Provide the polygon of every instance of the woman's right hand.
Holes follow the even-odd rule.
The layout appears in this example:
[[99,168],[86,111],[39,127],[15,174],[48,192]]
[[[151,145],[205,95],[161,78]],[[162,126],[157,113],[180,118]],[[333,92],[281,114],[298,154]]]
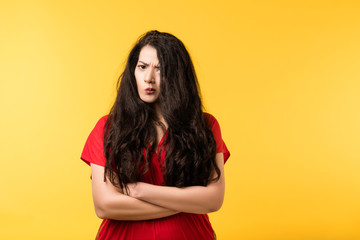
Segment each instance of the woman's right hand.
[[179,213],[176,211],[155,205],[129,196],[124,194],[123,193],[122,189],[115,186],[108,180],[104,182],[104,167],[95,164],[91,164],[92,184],[92,191],[96,215],[102,219],[127,220],[144,220],[160,218],[169,216]]

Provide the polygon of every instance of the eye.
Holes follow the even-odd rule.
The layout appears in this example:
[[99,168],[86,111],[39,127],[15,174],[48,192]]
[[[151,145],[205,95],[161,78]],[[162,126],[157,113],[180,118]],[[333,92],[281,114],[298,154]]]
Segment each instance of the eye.
[[156,72],[159,73],[160,73],[160,66],[156,67],[154,68],[156,68]]
[[137,67],[142,70],[143,70],[147,67],[144,65],[138,65]]

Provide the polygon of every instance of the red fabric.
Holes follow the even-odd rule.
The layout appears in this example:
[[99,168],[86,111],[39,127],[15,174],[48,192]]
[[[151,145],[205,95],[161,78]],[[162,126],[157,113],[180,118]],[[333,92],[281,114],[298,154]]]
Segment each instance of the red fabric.
[[[160,240],[165,240],[169,239],[176,240],[200,240],[214,239],[214,232],[212,228],[207,214],[180,213],[175,215],[158,219],[142,221],[121,221],[105,219],[100,226],[97,238],[102,240],[109,239]],[[107,116],[103,116],[98,122],[90,134],[85,144],[81,157],[82,160],[88,164],[93,163],[101,166],[105,166],[106,159],[103,153],[103,136],[104,128]],[[165,160],[165,148],[161,148],[163,138],[159,144],[160,153],[160,160],[158,162],[156,152],[152,153],[151,166],[148,172],[142,176],[141,181],[157,185],[161,185],[163,181],[163,177],[160,164]],[[212,115],[206,113],[217,145],[217,152],[223,152],[224,156],[224,163],[229,158],[230,154],[221,136],[220,126],[217,121]]]

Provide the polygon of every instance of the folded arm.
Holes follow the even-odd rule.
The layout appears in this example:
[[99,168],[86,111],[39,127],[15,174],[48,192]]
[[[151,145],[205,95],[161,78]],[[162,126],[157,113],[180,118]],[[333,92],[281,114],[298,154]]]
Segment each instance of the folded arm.
[[155,205],[151,203],[140,200],[123,194],[121,190],[113,185],[109,180],[104,182],[104,167],[95,164],[91,164],[92,182],[92,191],[95,210],[98,217],[103,219],[126,220],[145,220],[165,217],[173,215],[179,212],[173,210]]
[[209,183],[207,186],[194,186],[181,188],[164,186],[159,186],[141,182],[134,184],[129,184],[128,186],[130,191],[129,196],[169,209],[172,209],[176,211],[194,213],[199,214],[203,214],[216,211],[220,209],[223,203],[225,187],[224,170],[224,162],[223,153],[216,153],[216,161],[221,173],[220,179],[218,181]]

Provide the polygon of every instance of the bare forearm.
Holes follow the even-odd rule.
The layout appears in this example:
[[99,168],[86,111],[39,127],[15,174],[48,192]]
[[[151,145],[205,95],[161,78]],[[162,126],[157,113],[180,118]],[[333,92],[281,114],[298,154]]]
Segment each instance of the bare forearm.
[[138,193],[134,192],[134,197],[145,201],[154,204],[167,208],[176,210],[177,211],[194,213],[201,214],[217,211],[221,207],[223,200],[223,192],[219,192],[219,190],[214,187],[207,187],[197,186],[182,188],[159,186],[143,183],[138,183],[140,189],[139,189]]
[[123,194],[121,190],[113,185],[108,179],[104,183],[104,168],[95,164],[91,164],[92,178],[92,189],[95,211],[99,218],[105,219],[124,220],[145,220],[165,217],[176,214],[177,211],[172,210],[149,203]]
[[219,210],[222,205],[224,197],[225,185],[223,155],[221,152],[216,155],[216,161],[221,173],[218,181],[209,183],[207,186],[195,186],[180,188],[175,187],[159,186],[140,182],[136,184],[131,184],[127,186],[130,187],[130,195],[138,199],[160,206],[182,212],[186,212],[202,214],[212,212]]
[[126,220],[132,221],[141,220],[146,220],[160,218],[170,216],[179,212],[172,210],[152,204],[147,202],[124,195],[119,193],[118,195],[114,195],[107,199],[103,199],[102,202],[98,202],[95,206],[96,212],[99,217],[103,219]]

